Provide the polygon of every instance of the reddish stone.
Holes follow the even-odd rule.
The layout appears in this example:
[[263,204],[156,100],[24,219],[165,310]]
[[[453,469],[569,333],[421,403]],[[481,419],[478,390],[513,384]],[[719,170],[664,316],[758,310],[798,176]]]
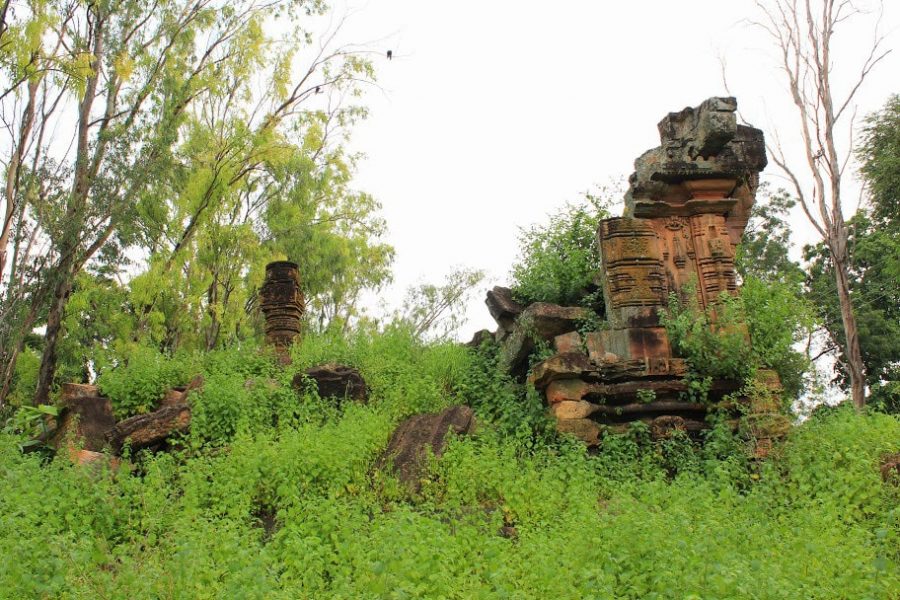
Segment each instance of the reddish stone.
[[97,396],[89,396],[73,395],[74,387],[69,387],[67,396],[65,391],[62,400],[63,406],[60,412],[59,426],[50,437],[49,444],[58,449],[65,444],[68,449],[77,448],[98,452],[102,451],[107,445],[105,434],[115,423],[111,404],[108,398]]
[[485,302],[491,315],[495,320],[502,331],[508,332],[512,330],[516,320],[523,311],[525,307],[521,304],[513,299],[511,289],[504,287],[497,286],[487,292],[487,296]]
[[886,482],[891,481],[900,484],[900,453],[887,456],[883,459],[880,468],[882,479]]
[[289,362],[288,349],[301,331],[301,319],[305,309],[305,301],[299,285],[299,273],[297,264],[287,261],[276,261],[266,265],[266,279],[259,293],[260,308],[265,316],[265,324],[266,342],[275,348],[282,362]]
[[579,352],[583,354],[583,347],[581,335],[577,331],[573,331],[556,336],[553,340],[554,349],[559,353]]
[[599,406],[586,401],[572,401],[566,400],[551,404],[552,414],[558,419],[579,419],[586,418],[598,410]]
[[368,398],[368,389],[367,384],[358,370],[350,366],[333,363],[328,363],[307,369],[302,373],[298,374],[293,378],[292,386],[299,390],[303,389],[305,382],[310,379],[313,383],[320,398],[327,398],[348,399],[359,402],[366,402]]
[[555,355],[535,365],[527,380],[537,388],[542,389],[554,380],[579,378],[593,369],[588,357],[581,353],[568,353]]
[[386,449],[377,463],[380,469],[391,465],[402,483],[414,490],[419,490],[421,483],[421,477],[426,466],[425,461],[429,449],[434,456],[440,457],[445,450],[449,434],[466,435],[473,431],[476,425],[473,410],[466,406],[455,406],[435,414],[422,414],[413,416],[399,424],[393,433]]
[[592,386],[586,382],[580,379],[563,379],[551,381],[546,388],[545,393],[548,403],[552,405],[559,402],[572,401],[580,401],[590,390]]
[[576,419],[559,419],[556,424],[557,429],[560,433],[572,435],[584,442],[589,446],[597,445],[599,441],[600,428],[598,424],[589,419],[582,418]]

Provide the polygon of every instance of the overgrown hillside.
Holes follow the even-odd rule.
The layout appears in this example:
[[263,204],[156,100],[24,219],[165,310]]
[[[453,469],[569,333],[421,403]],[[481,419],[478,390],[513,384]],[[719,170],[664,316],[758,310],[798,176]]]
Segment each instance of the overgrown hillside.
[[[522,390],[497,373],[491,355],[453,344],[424,345],[400,328],[351,338],[308,337],[293,351],[294,365],[283,369],[253,348],[130,363],[113,398],[120,409],[143,390],[124,385],[126,378],[153,387],[157,372],[204,372],[207,385],[194,399],[195,422],[180,451],[134,457],[115,472],[73,466],[62,454],[46,464],[40,455],[20,453],[21,435],[0,435],[0,596],[6,598],[827,598],[896,598],[900,585],[900,487],[882,481],[878,465],[885,455],[900,450],[900,423],[896,416],[839,409],[819,414],[794,430],[774,459],[752,463],[740,441],[715,428],[702,448],[681,437],[651,444],[641,427],[624,436],[608,436],[596,454],[544,427],[538,400],[521,401]],[[419,493],[411,493],[375,464],[395,424],[404,416],[456,403],[474,406],[481,426],[474,435],[454,440],[440,461],[433,461]],[[313,394],[298,395],[287,385],[295,372],[328,359],[358,366],[372,388],[369,403],[336,405]]]

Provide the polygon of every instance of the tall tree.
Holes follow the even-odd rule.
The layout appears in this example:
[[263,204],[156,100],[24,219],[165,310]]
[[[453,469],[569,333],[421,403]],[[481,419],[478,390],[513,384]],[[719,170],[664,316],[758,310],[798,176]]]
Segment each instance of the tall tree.
[[[839,152],[837,139],[843,119],[853,119],[855,94],[873,69],[889,52],[882,49],[883,38],[876,32],[866,57],[848,91],[840,96],[835,88],[832,76],[836,58],[833,54],[833,40],[846,20],[859,13],[850,0],[757,0],[757,5],[764,17],[756,24],[771,36],[778,50],[780,63],[799,119],[799,128],[805,159],[805,173],[788,161],[778,137],[769,149],[774,161],[786,174],[809,221],[822,238],[832,263],[840,309],[845,360],[853,403],[860,408],[865,405],[866,389],[865,368],[860,347],[858,327],[851,294],[849,230],[844,213],[843,177],[853,149]],[[812,184],[804,183],[807,175]]]
[[[883,108],[866,119],[858,152],[866,192],[867,206],[850,220],[851,282],[861,334],[860,338],[861,350],[872,400],[900,413],[900,285],[900,205],[900,96],[892,96]],[[836,348],[841,348],[840,310],[835,301],[833,274],[834,265],[823,243],[806,249],[806,256],[809,261],[809,285]],[[838,382],[846,383],[848,378],[845,370],[838,370]],[[840,360],[838,367],[847,361]]]
[[[21,4],[12,18],[4,9],[0,45],[4,84],[0,92],[10,158],[4,166],[0,284],[4,320],[15,312],[17,327],[0,332],[4,366],[7,381],[24,336],[40,319],[46,324],[36,401],[46,401],[57,366],[57,352],[67,305],[78,276],[101,254],[121,258],[134,243],[169,241],[155,248],[162,272],[170,273],[206,225],[222,215],[223,203],[263,194],[253,181],[292,136],[305,136],[305,105],[319,103],[334,90],[350,94],[359,82],[372,79],[371,65],[364,59],[364,49],[336,46],[334,30],[317,44],[301,26],[302,19],[322,13],[326,8],[322,0],[116,0],[86,3],[67,0],[30,0]],[[176,215],[163,208],[166,226],[147,237],[149,205],[177,206]],[[185,167],[183,150],[189,143],[199,150]],[[239,108],[240,117],[209,120],[210,115],[229,114],[229,108]],[[277,38],[264,34],[277,21],[284,36]]]

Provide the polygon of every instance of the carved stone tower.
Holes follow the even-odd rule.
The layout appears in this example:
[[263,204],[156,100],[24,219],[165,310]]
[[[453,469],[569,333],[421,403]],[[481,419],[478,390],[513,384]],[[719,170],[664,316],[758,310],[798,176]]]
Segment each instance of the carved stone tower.
[[260,307],[265,317],[265,325],[266,343],[274,347],[284,361],[288,356],[288,348],[301,333],[301,319],[305,310],[304,298],[299,285],[298,264],[286,261],[270,262],[266,267],[266,277],[260,292]]

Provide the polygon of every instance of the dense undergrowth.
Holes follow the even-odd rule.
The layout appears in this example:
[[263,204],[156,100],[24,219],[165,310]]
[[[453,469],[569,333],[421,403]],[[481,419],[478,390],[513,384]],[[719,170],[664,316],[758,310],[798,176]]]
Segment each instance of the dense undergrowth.
[[[539,402],[492,369],[493,356],[450,344],[422,345],[400,329],[350,338],[309,337],[294,351],[294,364],[284,370],[252,348],[179,358],[177,366],[143,357],[145,370],[203,371],[207,385],[194,399],[194,428],[178,452],[136,457],[115,473],[74,467],[62,456],[49,462],[19,451],[20,436],[0,434],[0,597],[20,598],[896,598],[900,587],[900,491],[880,479],[878,463],[886,453],[900,451],[900,421],[894,416],[837,409],[797,426],[774,459],[758,465],[748,460],[740,442],[717,428],[702,449],[680,439],[651,445],[642,431],[608,439],[594,456],[573,440],[557,438],[544,424]],[[374,465],[397,421],[411,413],[437,410],[457,402],[474,405],[482,425],[476,435],[453,441],[441,460],[434,462],[419,494],[411,495]],[[358,366],[373,390],[369,405],[335,403],[290,391],[288,384],[296,371],[326,360]],[[141,410],[142,394],[129,388],[123,371],[106,377],[122,412]]]

